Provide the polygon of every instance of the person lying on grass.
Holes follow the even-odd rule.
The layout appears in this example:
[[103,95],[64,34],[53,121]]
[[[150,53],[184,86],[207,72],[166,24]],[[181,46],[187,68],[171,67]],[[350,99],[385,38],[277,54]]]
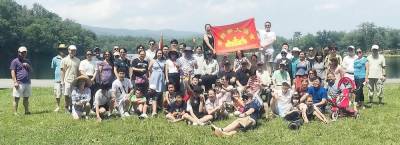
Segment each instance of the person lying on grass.
[[130,97],[131,105],[137,113],[142,114],[138,117],[142,119],[147,118],[148,118],[147,113],[147,100],[145,96],[144,95],[143,90],[142,90],[139,88],[135,90],[135,94]]
[[111,115],[111,112],[109,111],[113,110],[113,106],[114,102],[112,100],[112,95],[110,90],[111,86],[106,84],[102,84],[101,83],[100,88],[95,94],[95,97],[93,110],[96,114],[97,121],[101,123],[102,119]]
[[314,104],[313,103],[313,99],[311,95],[307,95],[309,96],[306,96],[306,102],[301,104],[300,103],[300,108],[302,112],[302,117],[304,121],[304,123],[309,123],[309,121],[314,119],[314,115],[315,116],[320,120],[325,123],[328,123],[328,119],[326,118],[324,114],[322,114],[319,108]]
[[[72,84],[75,86],[71,94],[72,104],[72,113],[73,119],[77,120],[81,118],[81,117],[85,117],[87,120],[89,115],[90,109],[90,104],[89,102],[91,98],[91,93],[90,89],[91,81],[88,77],[84,76],[79,76],[81,77],[76,78]],[[83,113],[85,112],[86,114]]]
[[167,120],[170,122],[178,122],[184,120],[184,116],[186,117],[191,116],[186,113],[186,102],[185,104],[182,98],[182,97],[183,96],[177,95],[175,99],[175,103],[171,104],[168,108],[168,112],[166,116]]
[[258,100],[254,99],[253,95],[248,93],[242,96],[245,102],[245,107],[244,113],[240,114],[239,117],[240,117],[224,128],[220,128],[215,126],[216,125],[211,125],[212,129],[213,130],[215,135],[219,137],[224,136],[230,136],[235,134],[240,130],[245,131],[256,126],[257,121],[260,117],[261,104],[260,104]]

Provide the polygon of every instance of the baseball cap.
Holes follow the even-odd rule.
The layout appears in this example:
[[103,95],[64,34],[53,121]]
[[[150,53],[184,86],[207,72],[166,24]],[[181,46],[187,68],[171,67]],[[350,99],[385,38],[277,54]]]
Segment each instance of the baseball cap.
[[293,47],[292,51],[295,51],[300,52],[301,50],[297,47]]
[[372,51],[374,49],[378,50],[379,48],[379,46],[377,45],[372,45],[372,49],[371,47]]
[[22,46],[18,48],[18,52],[27,52],[27,48],[24,46]]
[[58,48],[62,48],[60,49],[65,48],[66,48],[66,45],[64,44],[59,44]]
[[352,45],[351,45],[346,48],[349,48],[354,49],[356,48]]
[[77,47],[75,45],[71,45],[67,48],[70,50],[77,50]]

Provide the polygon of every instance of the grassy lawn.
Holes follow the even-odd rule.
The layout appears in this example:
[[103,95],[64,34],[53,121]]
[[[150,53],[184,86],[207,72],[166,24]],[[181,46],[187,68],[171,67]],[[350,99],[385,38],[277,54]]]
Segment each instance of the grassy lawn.
[[[152,118],[145,120],[139,120],[136,116],[125,119],[114,118],[100,123],[96,123],[94,118],[87,120],[77,121],[73,121],[70,115],[63,113],[55,113],[51,111],[54,109],[54,100],[51,88],[34,88],[31,100],[31,112],[34,114],[27,116],[23,115],[18,116],[14,116],[12,112],[12,104],[10,94],[12,90],[8,89],[0,90],[0,145],[23,144],[142,144],[227,144],[231,145],[236,144],[353,144],[400,144],[400,128],[400,88],[398,84],[386,85],[385,92],[385,99],[386,105],[382,106],[373,106],[372,108],[361,110],[361,117],[356,120],[352,118],[342,118],[335,122],[325,125],[318,121],[315,121],[302,127],[299,131],[292,131],[287,128],[287,124],[278,118],[268,122],[262,121],[260,126],[256,129],[244,133],[242,132],[234,136],[226,138],[217,138],[212,135],[210,127],[189,126],[184,123],[171,124],[166,121],[164,117]],[[224,126],[230,123],[233,119],[214,123],[219,126]],[[19,111],[21,115],[23,110],[21,99]]]

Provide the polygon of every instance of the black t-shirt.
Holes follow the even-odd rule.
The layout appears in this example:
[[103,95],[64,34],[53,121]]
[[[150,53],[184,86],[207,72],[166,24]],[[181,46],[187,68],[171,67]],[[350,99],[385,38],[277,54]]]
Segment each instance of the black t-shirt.
[[136,76],[140,77],[146,74],[148,70],[148,62],[145,60],[143,60],[143,61],[138,58],[134,59],[131,63],[131,66],[138,69],[145,69],[145,71],[143,72],[133,71],[133,75],[134,77]]
[[247,85],[249,77],[250,77],[249,75],[249,71],[248,69],[244,69],[243,71],[243,69],[239,69],[236,73],[236,78],[240,83],[240,84],[244,86]]
[[128,59],[123,60],[119,59],[117,59],[114,63],[114,67],[116,67],[118,69],[123,69],[125,73],[125,77],[128,78],[129,78],[129,70],[130,64]]
[[168,112],[172,113],[175,112],[182,112],[186,110],[186,103],[182,101],[183,102],[179,105],[178,106],[176,102],[169,105]]
[[255,111],[251,114],[250,115],[251,118],[257,121],[258,118],[259,120],[260,116],[260,110],[261,106],[259,102],[257,101],[259,100],[253,99],[251,103],[247,104],[245,104],[245,110],[244,110],[245,112],[251,109],[252,107],[254,110]]
[[192,108],[193,112],[196,116],[200,117],[201,113],[199,112],[200,102],[200,97],[196,97],[192,96],[189,102]]

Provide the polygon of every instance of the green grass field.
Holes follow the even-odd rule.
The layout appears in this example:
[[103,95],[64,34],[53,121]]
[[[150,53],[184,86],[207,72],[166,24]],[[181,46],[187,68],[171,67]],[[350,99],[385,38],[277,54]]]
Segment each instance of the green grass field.
[[[352,118],[342,118],[338,121],[327,124],[323,124],[319,121],[315,121],[310,124],[305,125],[298,131],[292,131],[287,128],[287,124],[278,118],[268,122],[262,121],[260,126],[257,129],[246,132],[241,132],[234,136],[225,138],[218,138],[213,136],[209,126],[188,126],[184,122],[173,124],[167,123],[164,117],[154,118],[150,118],[146,120],[140,120],[135,116],[123,120],[119,118],[115,118],[98,123],[92,118],[88,120],[74,121],[70,115],[63,113],[55,113],[51,111],[54,109],[54,100],[51,88],[34,88],[31,100],[31,109],[32,115],[27,115],[14,116],[12,112],[12,100],[10,96],[12,90],[8,89],[0,90],[0,145],[23,144],[142,144],[227,144],[231,145],[236,144],[352,144],[400,144],[400,96],[400,88],[398,84],[386,85],[385,92],[385,99],[386,105],[382,106],[375,105],[371,108],[361,110],[361,117],[356,120]],[[224,126],[230,123],[233,119],[214,123],[219,126]],[[20,114],[23,114],[22,99],[19,110]]]

